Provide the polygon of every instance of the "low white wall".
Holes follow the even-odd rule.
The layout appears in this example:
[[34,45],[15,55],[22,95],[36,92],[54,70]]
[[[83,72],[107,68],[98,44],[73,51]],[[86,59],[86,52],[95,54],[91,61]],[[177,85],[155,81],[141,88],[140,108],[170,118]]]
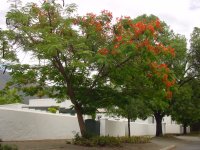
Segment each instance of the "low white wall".
[[190,127],[189,125],[186,129],[186,132],[189,133],[190,133]]
[[[53,114],[45,112],[33,110],[23,110],[10,108],[6,108],[0,107],[0,138],[4,141],[10,141],[33,140],[56,139],[69,139],[73,138],[75,133],[80,132],[77,117],[68,115],[60,114]],[[118,137],[116,136],[123,136],[128,135],[128,128],[127,121],[122,120],[118,120],[100,119],[100,135],[104,136],[106,135]],[[142,123],[134,122],[130,122],[131,135],[133,136],[146,135],[150,135],[154,136],[156,132],[156,124]],[[163,123],[163,133],[181,133],[182,131],[180,125],[174,124],[169,124]]]
[[125,136],[125,123],[124,121],[112,120],[104,119],[100,119],[100,135],[105,136],[107,135],[116,137],[119,136]]
[[[183,125],[180,125],[180,133],[183,134],[184,133],[184,129]],[[186,128],[186,132],[189,133],[190,133],[190,126],[189,126]]]
[[176,124],[166,124],[166,133],[173,134],[179,134],[183,131],[181,131],[181,126]]
[[[146,135],[150,135],[154,136],[156,132],[156,125],[154,124],[138,123],[136,122],[131,122],[130,124],[130,128],[131,136],[137,136]],[[126,122],[125,130],[126,129],[125,135],[128,136],[128,123]]]
[[14,110],[6,108],[0,108],[0,137],[3,141],[7,141],[34,140],[55,139],[70,139],[74,137],[74,132],[80,132],[77,119],[75,116],[53,114],[41,112],[36,112],[25,110]]
[[[107,135],[112,136],[116,136],[114,137],[121,136],[128,136],[128,125],[127,121],[112,120],[104,119],[100,119],[100,135],[105,136]],[[149,124],[145,123],[131,122],[130,125],[131,136],[135,136],[148,135],[154,136],[156,132],[156,124]]]

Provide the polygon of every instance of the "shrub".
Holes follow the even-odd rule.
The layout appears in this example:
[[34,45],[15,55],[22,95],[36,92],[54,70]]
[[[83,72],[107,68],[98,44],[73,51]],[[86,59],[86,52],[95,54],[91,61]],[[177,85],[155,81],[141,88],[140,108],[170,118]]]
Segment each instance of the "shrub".
[[5,145],[0,144],[0,150],[17,150],[19,149],[15,146]]
[[56,113],[57,111],[57,109],[53,107],[49,107],[51,108],[48,108],[48,111],[52,113]]
[[89,146],[102,146],[100,147],[107,146],[120,146],[121,143],[119,139],[114,137],[106,136],[96,136],[90,137],[84,138],[86,137],[81,137],[77,134],[76,133],[74,140],[73,138],[73,142],[72,143],[76,145]]
[[111,147],[117,146],[121,146],[122,143],[131,143],[135,144],[144,143],[149,143],[151,139],[151,137],[147,136],[141,136],[123,137],[119,137],[103,136],[90,136],[89,134],[85,134],[88,136],[81,137],[77,134],[76,134],[74,139],[73,139],[72,143],[76,145],[89,146],[89,147],[96,146],[102,146],[100,147],[107,146],[113,146]]
[[130,137],[124,136],[126,137],[118,137],[121,142],[124,143],[132,143],[136,144],[141,143],[149,143],[151,141],[151,137],[147,136],[134,136]]
[[105,136],[96,136],[98,137],[94,137],[93,140],[95,144],[95,145],[102,146],[120,146],[121,142],[120,140],[115,137]]

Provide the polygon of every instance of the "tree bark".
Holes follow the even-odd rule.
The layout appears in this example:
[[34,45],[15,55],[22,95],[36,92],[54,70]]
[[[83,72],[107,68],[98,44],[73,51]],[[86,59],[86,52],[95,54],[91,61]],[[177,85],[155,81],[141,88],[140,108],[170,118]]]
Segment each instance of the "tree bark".
[[163,136],[162,127],[162,122],[163,114],[162,116],[160,112],[158,112],[154,113],[154,114],[156,122],[156,136],[158,137],[159,136]]
[[81,107],[78,103],[75,98],[75,94],[71,84],[68,80],[67,85],[67,90],[68,88],[67,92],[69,96],[71,101],[74,105],[76,113],[77,113],[77,117],[79,125],[80,131],[83,138],[86,132],[85,121],[84,123],[83,115]]
[[129,138],[131,134],[130,131],[130,117],[128,115],[128,136]]
[[[80,131],[82,136],[84,136],[86,132],[85,121],[84,123],[83,115],[82,111],[81,106],[76,100],[75,93],[71,82],[71,78],[69,77],[65,71],[65,69],[60,60],[58,50],[57,52],[57,56],[54,57],[52,61],[53,64],[55,68],[57,68],[59,72],[63,75],[65,83],[67,84],[67,89],[66,93],[69,97],[72,103],[74,104],[76,113],[77,113],[77,117],[79,125]],[[51,27],[51,22],[49,22],[50,24]]]
[[83,117],[83,115],[81,111],[80,106],[75,105],[75,110],[77,114],[78,123],[79,123],[80,130],[82,137],[85,135],[86,131],[85,123]]
[[183,130],[184,128],[183,133],[184,135],[187,134],[187,125],[185,124],[183,124]]

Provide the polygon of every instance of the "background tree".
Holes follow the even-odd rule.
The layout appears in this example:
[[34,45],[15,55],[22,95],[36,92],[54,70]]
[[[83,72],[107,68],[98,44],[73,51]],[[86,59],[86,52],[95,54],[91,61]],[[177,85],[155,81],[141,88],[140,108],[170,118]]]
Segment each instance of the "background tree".
[[185,63],[179,63],[185,65],[185,69],[181,69],[184,71],[180,72],[179,73],[179,78],[178,87],[175,93],[175,96],[172,101],[172,115],[174,119],[178,122],[183,124],[184,128],[184,134],[186,134],[186,127],[189,125],[198,121],[199,111],[199,94],[198,90],[199,80],[199,53],[200,45],[198,44],[200,41],[200,29],[196,27],[195,27],[192,34],[191,35],[190,43],[190,48],[186,57],[181,61],[184,62],[185,60]]
[[178,89],[174,96],[174,101],[172,107],[172,118],[178,122],[178,123],[183,124],[184,130],[184,132],[182,133],[186,134],[187,132],[186,127],[196,122],[200,119],[200,111],[199,92],[199,81],[196,79],[194,79],[187,83],[183,86]]
[[188,70],[189,77],[188,75],[188,80],[192,80],[195,77],[199,77],[200,65],[200,58],[199,60],[200,56],[200,28],[196,27],[195,27],[191,35],[190,44],[189,56],[188,63],[188,68],[189,72]]
[[123,94],[121,93],[119,97],[117,99],[119,103],[120,104],[116,106],[108,109],[108,111],[112,114],[125,118],[127,118],[128,135],[129,137],[131,136],[130,123],[130,122],[135,121],[137,118],[146,119],[148,115],[149,117],[150,112],[146,106],[144,104],[142,99],[140,98],[137,99],[133,97],[135,97],[135,95],[132,97],[130,95],[128,97],[126,93],[128,92],[126,92]]
[[[10,67],[8,66],[14,62],[17,62],[18,60],[16,56],[16,51],[12,49],[11,50],[12,45],[10,45],[8,38],[9,36],[8,31],[0,29],[0,68],[1,80],[3,80],[7,79],[8,76],[7,69]],[[18,91],[17,89],[12,87],[11,89],[4,86],[6,86],[4,82],[6,82],[7,81],[2,81],[0,87],[0,105],[14,103],[19,102],[21,101],[21,97],[19,96]],[[6,78],[5,79],[2,77],[6,76]]]

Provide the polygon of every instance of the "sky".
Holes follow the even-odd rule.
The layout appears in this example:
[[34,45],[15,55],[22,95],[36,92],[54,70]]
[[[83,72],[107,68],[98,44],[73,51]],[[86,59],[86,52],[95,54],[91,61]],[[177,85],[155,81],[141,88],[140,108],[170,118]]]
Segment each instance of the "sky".
[[[161,20],[166,22],[174,32],[180,34],[185,35],[189,44],[190,35],[192,32],[194,27],[200,27],[200,0],[65,0],[65,4],[74,3],[78,5],[78,14],[83,15],[89,12],[92,12],[97,14],[104,10],[108,10],[112,12],[114,17],[126,16],[130,16],[131,18],[135,18],[140,15],[145,14],[149,15],[153,14],[159,17]],[[5,14],[9,9],[9,5],[8,0],[0,0],[0,27],[5,29]],[[23,3],[29,2],[33,2],[42,3],[44,0],[22,0]],[[58,1],[62,2],[62,0],[55,0]]]

